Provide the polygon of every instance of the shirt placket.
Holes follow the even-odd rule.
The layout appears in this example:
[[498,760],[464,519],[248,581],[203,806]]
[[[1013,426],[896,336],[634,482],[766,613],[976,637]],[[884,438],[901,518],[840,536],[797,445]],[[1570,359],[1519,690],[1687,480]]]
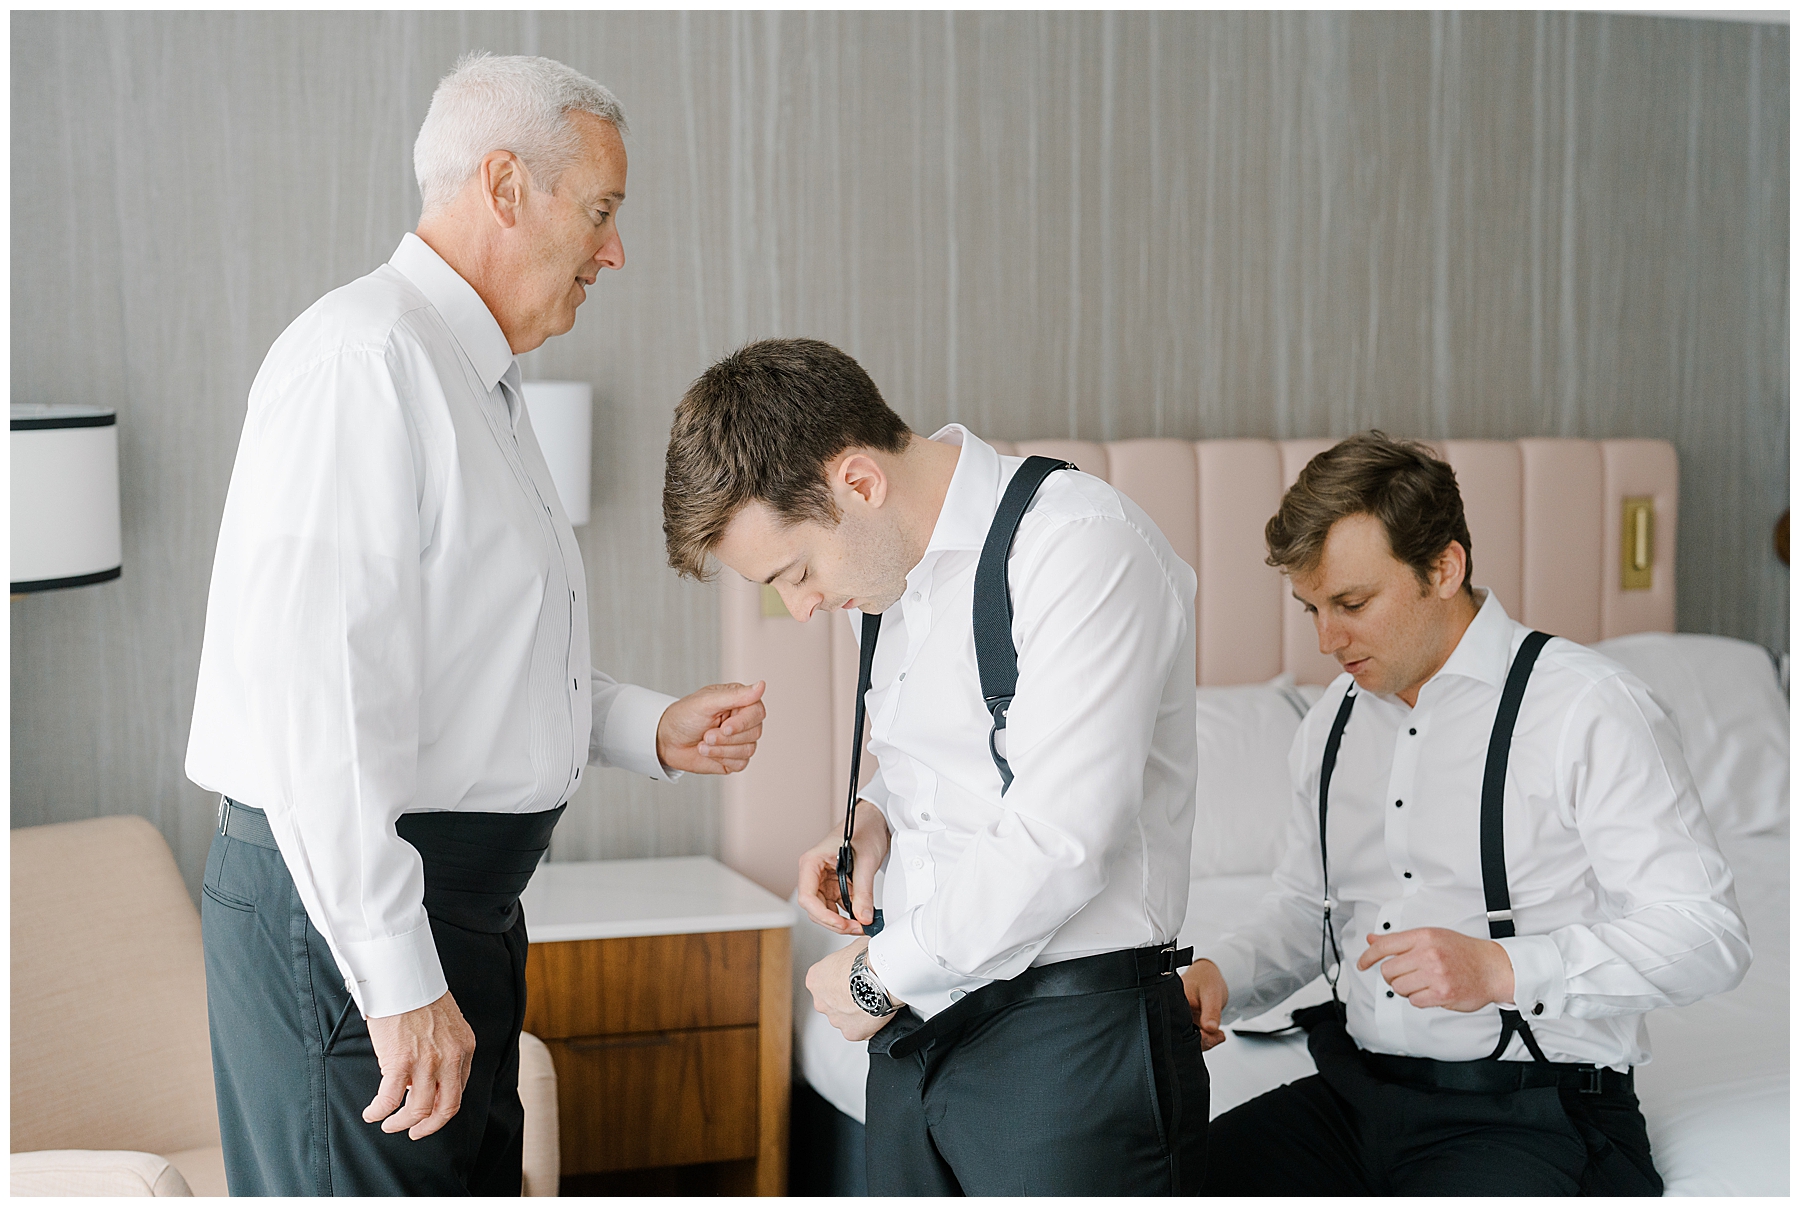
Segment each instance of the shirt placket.
[[[567,595],[562,639],[562,669],[560,690],[570,722],[569,742],[573,748],[557,803],[571,794],[578,781],[581,759],[572,756],[577,749],[583,756],[586,749],[575,742],[573,728],[575,710],[579,695],[579,679],[572,656],[575,637],[576,595],[569,571],[569,560],[554,522],[554,514],[539,484],[526,466],[517,440],[517,413],[524,405],[521,388],[504,374],[489,395],[490,404],[497,399],[504,432],[500,437],[504,455],[539,519],[540,528],[555,556],[549,559],[551,579],[545,590],[556,592],[555,599]],[[535,681],[530,683],[527,690],[535,696],[544,687]],[[554,753],[544,768],[545,774],[553,774]],[[532,735],[535,746],[538,735]]]
[[[892,715],[897,717],[908,696],[909,679],[929,634],[933,610],[932,594],[938,557],[930,557],[909,576],[908,587],[899,602],[907,635],[907,644],[892,692]],[[938,779],[930,767],[915,761],[912,766],[914,790],[907,800],[913,815],[908,819],[909,827],[919,833],[919,839],[911,844],[906,871],[911,901],[921,901],[929,898],[935,890],[935,862],[930,848],[929,827],[937,815],[936,796]]]
[[[1406,928],[1407,906],[1421,889],[1411,839],[1412,818],[1421,804],[1415,797],[1419,756],[1431,716],[1422,703],[1401,717],[1395,733],[1390,773],[1382,802],[1384,851],[1390,869],[1400,886],[1400,895],[1384,904],[1376,915],[1378,933],[1389,934]],[[1393,1050],[1406,1050],[1411,1006],[1382,979],[1377,982],[1376,1017],[1382,1041]],[[1379,974],[1380,964],[1370,971]]]

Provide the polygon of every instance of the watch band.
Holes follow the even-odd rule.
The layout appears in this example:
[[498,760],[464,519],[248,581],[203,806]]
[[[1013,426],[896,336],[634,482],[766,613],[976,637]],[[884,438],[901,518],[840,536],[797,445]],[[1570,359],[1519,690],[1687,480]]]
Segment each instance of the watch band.
[[875,1017],[885,1017],[895,1012],[897,1008],[893,1004],[890,996],[874,972],[866,965],[866,949],[855,956],[850,973],[849,984],[852,998],[863,1011]]

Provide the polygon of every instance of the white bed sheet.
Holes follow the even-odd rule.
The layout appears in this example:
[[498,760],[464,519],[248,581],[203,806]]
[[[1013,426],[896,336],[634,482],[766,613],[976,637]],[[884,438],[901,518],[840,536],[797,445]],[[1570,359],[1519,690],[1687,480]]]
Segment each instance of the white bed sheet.
[[[1680,1009],[1657,1012],[1649,1022],[1653,1059],[1638,1072],[1638,1087],[1656,1162],[1669,1195],[1787,1195],[1789,1186],[1788,839],[1784,833],[1722,839],[1723,849],[1732,867],[1756,959],[1742,984],[1733,991]],[[803,919],[794,934],[797,1063],[808,1084],[840,1110],[862,1122],[867,1064],[866,1045],[847,1043],[811,1006],[803,982],[806,968],[846,941]],[[1257,1038],[1234,1036],[1207,1054],[1214,1116],[1272,1088],[1315,1072],[1303,1037]],[[1249,909],[1270,885],[1267,876],[1228,876],[1194,881],[1183,935],[1185,941]],[[1325,999],[1323,981],[1319,979],[1270,1014]]]

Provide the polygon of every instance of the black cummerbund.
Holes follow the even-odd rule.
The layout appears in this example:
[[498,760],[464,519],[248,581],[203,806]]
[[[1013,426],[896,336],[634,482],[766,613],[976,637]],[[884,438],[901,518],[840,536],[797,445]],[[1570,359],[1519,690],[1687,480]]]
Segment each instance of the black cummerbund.
[[464,929],[487,933],[503,933],[511,929],[519,917],[519,899],[550,842],[552,831],[566,808],[566,804],[552,810],[519,814],[480,812],[428,812],[403,814],[396,823],[397,833],[419,851],[423,861],[425,886],[424,905],[429,916]]

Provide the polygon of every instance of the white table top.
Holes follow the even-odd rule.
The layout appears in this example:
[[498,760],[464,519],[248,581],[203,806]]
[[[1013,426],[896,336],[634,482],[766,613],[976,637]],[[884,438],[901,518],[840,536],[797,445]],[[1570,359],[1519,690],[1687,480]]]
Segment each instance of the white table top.
[[534,943],[793,927],[797,916],[794,907],[708,856],[577,862],[545,862],[538,867],[522,898],[530,938]]

